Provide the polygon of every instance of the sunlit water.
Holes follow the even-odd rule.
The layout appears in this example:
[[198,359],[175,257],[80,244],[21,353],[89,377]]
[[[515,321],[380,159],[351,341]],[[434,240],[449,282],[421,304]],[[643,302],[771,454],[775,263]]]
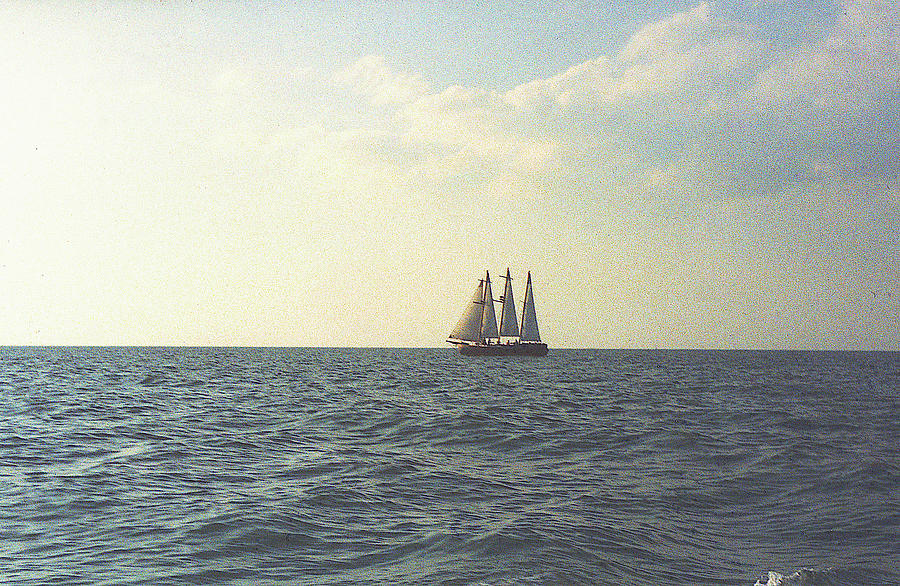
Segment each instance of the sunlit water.
[[898,584],[900,353],[643,351],[552,351],[547,358],[463,358],[453,350],[88,348],[0,349],[0,584],[729,584]]

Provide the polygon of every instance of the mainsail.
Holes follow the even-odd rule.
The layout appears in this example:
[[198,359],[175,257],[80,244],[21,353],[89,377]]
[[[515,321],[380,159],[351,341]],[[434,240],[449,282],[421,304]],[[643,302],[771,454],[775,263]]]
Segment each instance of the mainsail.
[[498,333],[496,316],[493,303],[489,273],[486,272],[485,279],[480,280],[473,295],[471,303],[468,304],[456,326],[450,334],[450,339],[455,340],[475,342],[482,342],[487,339],[499,337]]
[[476,342],[480,341],[481,335],[481,327],[484,302],[484,281],[480,280],[473,295],[472,300],[466,307],[461,317],[456,326],[450,334],[450,338],[452,339]]
[[481,335],[482,339],[499,338],[497,326],[497,322],[493,302],[489,273],[486,271],[485,287]]
[[506,277],[506,281],[502,301],[499,335],[509,337],[519,337],[519,331],[511,282],[510,272],[508,267]]
[[540,342],[540,336],[538,328],[532,290],[532,285],[530,272],[528,272],[525,294],[523,312],[521,323],[521,335],[520,340],[523,342]]

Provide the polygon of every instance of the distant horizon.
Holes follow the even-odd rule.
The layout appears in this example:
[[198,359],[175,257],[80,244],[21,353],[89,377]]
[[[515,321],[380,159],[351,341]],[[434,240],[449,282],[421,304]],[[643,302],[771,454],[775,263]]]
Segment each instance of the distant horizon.
[[[291,349],[330,350],[446,350],[455,353],[457,348],[449,345],[445,347],[435,346],[269,346],[265,345],[253,346],[205,345],[125,344],[97,345],[76,344],[72,345],[0,345],[0,348],[12,349],[17,348],[27,349],[32,348],[66,349],[87,348],[180,349]],[[649,348],[633,347],[611,348],[589,347],[557,347],[550,345],[548,350],[583,351],[647,351],[698,352],[848,352],[871,353],[900,353],[900,342],[897,349],[825,348],[664,348]],[[485,360],[503,360],[508,358],[501,357],[485,358]],[[541,358],[523,357],[528,360]]]
[[158,339],[182,347],[440,347],[485,272],[512,271],[517,302],[531,270],[540,332],[554,348],[812,348],[894,350],[900,338],[900,68],[900,0],[814,4],[799,0],[740,2],[673,1],[621,6],[571,2],[327,3],[302,1],[286,3],[3,3],[0,10],[5,136],[0,155],[4,213],[0,218],[0,340],[16,345],[154,345]]

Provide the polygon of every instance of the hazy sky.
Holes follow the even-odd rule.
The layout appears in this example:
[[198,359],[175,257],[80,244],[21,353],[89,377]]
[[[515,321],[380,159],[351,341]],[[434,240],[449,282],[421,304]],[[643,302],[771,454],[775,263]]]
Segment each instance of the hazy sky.
[[77,3],[3,3],[0,7],[0,195],[0,344],[84,344],[441,346],[485,268],[497,278],[509,265],[521,303],[525,271],[532,270],[541,334],[553,347],[798,348],[899,348],[900,314],[900,9],[896,1],[835,3],[788,0],[694,3],[494,2]]

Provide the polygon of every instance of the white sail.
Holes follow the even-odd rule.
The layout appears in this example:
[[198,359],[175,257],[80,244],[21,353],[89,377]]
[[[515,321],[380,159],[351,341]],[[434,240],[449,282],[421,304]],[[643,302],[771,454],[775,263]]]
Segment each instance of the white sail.
[[483,317],[484,281],[480,281],[474,293],[471,301],[466,307],[461,317],[455,327],[450,334],[450,339],[478,342],[481,336],[481,326]]
[[485,289],[484,296],[484,309],[482,319],[481,337],[484,339],[495,338],[499,337],[497,326],[497,322],[493,302],[489,273],[486,272],[486,279],[484,285]]
[[521,324],[521,342],[540,342],[540,336],[537,322],[532,289],[531,275],[529,271],[528,275],[525,293],[523,313]]
[[518,337],[519,333],[512,287],[509,269],[507,269],[506,282],[502,299],[502,304],[500,322],[500,336]]

